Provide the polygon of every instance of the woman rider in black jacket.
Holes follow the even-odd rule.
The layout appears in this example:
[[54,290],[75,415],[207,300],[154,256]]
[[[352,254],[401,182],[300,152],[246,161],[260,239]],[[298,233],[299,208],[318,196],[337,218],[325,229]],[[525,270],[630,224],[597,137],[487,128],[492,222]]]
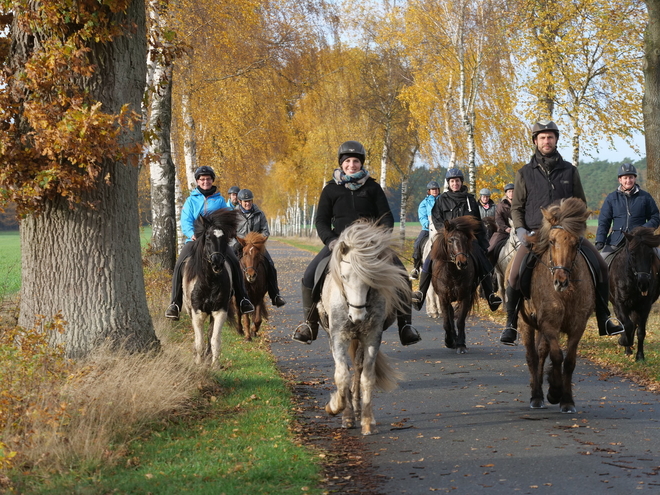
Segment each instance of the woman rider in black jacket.
[[[308,344],[317,338],[319,321],[317,307],[318,299],[313,297],[314,278],[317,267],[321,261],[329,256],[341,233],[345,228],[358,219],[365,218],[376,220],[382,225],[393,228],[394,221],[386,196],[380,186],[363,167],[366,155],[363,145],[355,141],[347,141],[340,146],[338,152],[338,160],[340,167],[333,172],[333,179],[327,182],[320,196],[315,221],[317,233],[325,245],[305,270],[302,282],[303,313],[307,319],[296,328],[292,338],[297,341]],[[411,324],[411,311],[397,316],[400,340],[403,345],[410,345],[422,340],[417,331]],[[403,267],[401,262],[396,256],[393,262]]]

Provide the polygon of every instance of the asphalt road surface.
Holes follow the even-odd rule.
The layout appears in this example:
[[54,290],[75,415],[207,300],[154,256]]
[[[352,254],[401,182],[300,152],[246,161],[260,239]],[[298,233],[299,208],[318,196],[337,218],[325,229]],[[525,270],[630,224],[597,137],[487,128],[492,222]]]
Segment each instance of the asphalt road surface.
[[[385,332],[382,350],[395,361],[395,367],[406,375],[399,388],[392,392],[377,392],[373,398],[378,432],[364,438],[357,429],[343,431],[362,449],[378,487],[371,492],[383,494],[418,494],[432,492],[451,492],[463,494],[555,493],[582,494],[601,493],[624,494],[640,491],[660,493],[660,419],[658,395],[579,358],[574,376],[574,393],[578,413],[561,415],[558,404],[543,410],[529,410],[529,378],[523,346],[505,347],[498,342],[501,326],[472,316],[467,322],[468,353],[460,356],[445,348],[441,321],[428,318],[424,312],[414,312],[413,322],[424,340],[408,348],[400,345],[395,326]],[[293,328],[302,320],[300,281],[305,268],[313,255],[272,239],[267,246],[278,268],[282,293],[289,304],[271,311],[269,338],[280,369],[293,379],[307,407],[301,417],[302,422],[334,431],[341,429],[341,417],[329,417],[323,409],[334,387],[333,378],[334,367],[325,331],[310,347],[290,340]],[[331,493],[342,492],[341,484],[332,486]]]

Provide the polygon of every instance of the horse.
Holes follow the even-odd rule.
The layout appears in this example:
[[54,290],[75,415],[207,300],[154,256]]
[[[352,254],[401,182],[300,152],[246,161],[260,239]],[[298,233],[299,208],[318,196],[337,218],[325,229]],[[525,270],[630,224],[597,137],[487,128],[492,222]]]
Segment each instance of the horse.
[[[325,407],[327,413],[334,416],[342,412],[342,428],[351,428],[360,420],[362,435],[374,434],[375,421],[372,403],[372,392],[374,387],[389,391],[395,388],[402,376],[392,368],[385,354],[380,351],[382,332],[395,321],[397,312],[409,310],[412,294],[405,269],[393,263],[395,255],[394,242],[390,229],[367,220],[360,220],[347,227],[341,234],[331,254],[328,275],[324,284],[318,305],[320,320],[328,334],[335,365],[334,380],[337,388]],[[353,368],[353,378],[350,384],[349,357]]]
[[[426,295],[426,312],[428,317],[435,318],[439,318],[441,314],[440,302],[436,293],[432,286],[430,286]],[[429,224],[429,236],[423,248],[423,258],[425,261],[431,251],[433,243],[437,237],[438,233],[432,221]]]
[[[477,232],[481,227],[479,220],[471,216],[463,216],[450,220],[446,220],[442,229],[432,247],[431,255],[433,262],[432,284],[438,296],[443,317],[443,325],[445,332],[445,346],[451,349],[456,349],[458,354],[467,353],[465,329],[465,321],[474,304],[478,282],[476,261],[472,254],[473,241],[475,241]],[[452,302],[457,302],[456,309],[452,306]]]
[[636,330],[638,343],[635,361],[645,361],[644,350],[644,341],[646,334],[646,326],[649,313],[653,304],[658,298],[660,294],[660,261],[653,250],[660,245],[660,235],[654,235],[654,228],[638,227],[625,234],[625,246],[614,254],[610,267],[610,287],[609,298],[613,305],[616,316],[624,324],[625,332],[619,339],[619,344],[625,347],[625,355],[632,355],[632,347]]
[[[235,237],[238,219],[234,210],[220,209],[203,216],[198,217],[194,225],[195,238],[191,256],[186,260],[183,272],[183,309],[191,315],[195,338],[195,362],[200,365],[210,357],[212,366],[216,363],[220,354],[221,340],[221,329],[228,317],[232,317],[230,306],[232,291],[232,279],[230,267],[225,259],[225,253],[230,239]],[[205,343],[204,323],[210,315],[208,339]]]
[[257,232],[250,232],[244,238],[236,237],[242,248],[242,255],[240,259],[240,263],[244,276],[248,299],[254,304],[255,309],[254,313],[244,314],[237,319],[237,329],[240,334],[246,336],[246,340],[250,341],[259,332],[262,321],[268,318],[268,312],[264,297],[267,291],[267,260],[264,255],[266,248],[267,237]]
[[[561,413],[575,413],[576,409],[572,391],[572,377],[576,364],[577,349],[589,319],[595,308],[595,288],[589,266],[580,251],[589,213],[584,202],[577,198],[568,198],[543,210],[543,224],[537,233],[527,239],[536,262],[531,274],[531,285],[529,297],[521,306],[518,330],[526,347],[526,359],[531,377],[531,390],[530,409],[546,408],[543,397],[543,379],[545,360],[550,357],[547,400],[551,404],[559,404]],[[560,334],[567,335],[565,353],[560,346]]]
[[513,228],[513,223],[511,219],[509,222],[510,226],[509,238],[508,239],[499,252],[497,261],[494,267],[495,274],[497,278],[497,286],[499,289],[502,300],[506,301],[506,286],[507,282],[506,277],[507,268],[509,264],[513,259],[520,245],[520,241],[518,238],[515,228]]

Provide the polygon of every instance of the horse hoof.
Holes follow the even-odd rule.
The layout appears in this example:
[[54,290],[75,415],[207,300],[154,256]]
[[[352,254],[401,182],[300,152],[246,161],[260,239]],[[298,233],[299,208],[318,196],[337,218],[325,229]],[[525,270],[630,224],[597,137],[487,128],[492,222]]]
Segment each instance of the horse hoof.
[[361,433],[363,436],[367,436],[376,433],[376,430],[371,428],[371,425],[367,426],[369,427],[363,426],[362,429]]
[[351,420],[344,420],[346,421],[342,421],[342,428],[345,429],[352,429],[355,427],[355,423]]
[[560,408],[560,412],[564,414],[573,414],[577,412],[575,405],[571,404],[565,404],[567,405],[562,405]]
[[627,347],[629,346],[627,338],[625,333],[623,334],[621,334],[618,340],[618,343],[620,346]]
[[327,413],[332,416],[334,416],[339,413],[337,412],[339,411],[335,411],[331,408],[329,402],[327,405],[326,403],[325,409],[326,413]]
[[456,349],[457,354],[466,354],[467,352],[467,348],[464,346],[459,346],[461,345],[457,346],[457,351]]
[[538,398],[540,399],[531,399],[530,402],[530,409],[545,409],[546,407],[542,398]]
[[546,398],[550,404],[559,404],[560,402],[560,397],[556,397],[552,395],[551,394],[549,391],[546,397]]

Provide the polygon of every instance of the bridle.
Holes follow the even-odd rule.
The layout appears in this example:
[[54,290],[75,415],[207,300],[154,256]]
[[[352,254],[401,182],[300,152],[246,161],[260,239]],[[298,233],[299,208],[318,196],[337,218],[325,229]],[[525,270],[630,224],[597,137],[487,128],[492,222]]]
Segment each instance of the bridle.
[[[573,262],[570,268],[566,266],[560,265],[553,265],[552,252],[551,250],[549,259],[550,265],[548,267],[553,276],[557,270],[563,270],[569,275],[576,265],[578,256],[583,239],[584,238],[580,237]],[[550,230],[558,229],[565,230],[563,226],[559,225],[554,225],[556,226],[552,226]]]
[[[626,262],[628,266],[629,267],[636,278],[640,275],[644,275],[648,277],[649,279],[652,278],[652,274],[649,272],[641,272],[636,271],[632,265],[631,261],[631,254],[629,248],[629,243],[626,239],[626,254],[627,252]],[[652,262],[651,265],[652,267]]]
[[[365,301],[365,304],[361,305],[355,305],[353,304],[349,301],[344,289],[344,285],[342,281],[341,288],[341,293],[348,306],[357,309],[364,309],[368,307],[368,305]],[[368,290],[366,300],[368,300],[372,288],[370,287]],[[341,259],[341,263],[345,263],[350,264],[350,262]]]

